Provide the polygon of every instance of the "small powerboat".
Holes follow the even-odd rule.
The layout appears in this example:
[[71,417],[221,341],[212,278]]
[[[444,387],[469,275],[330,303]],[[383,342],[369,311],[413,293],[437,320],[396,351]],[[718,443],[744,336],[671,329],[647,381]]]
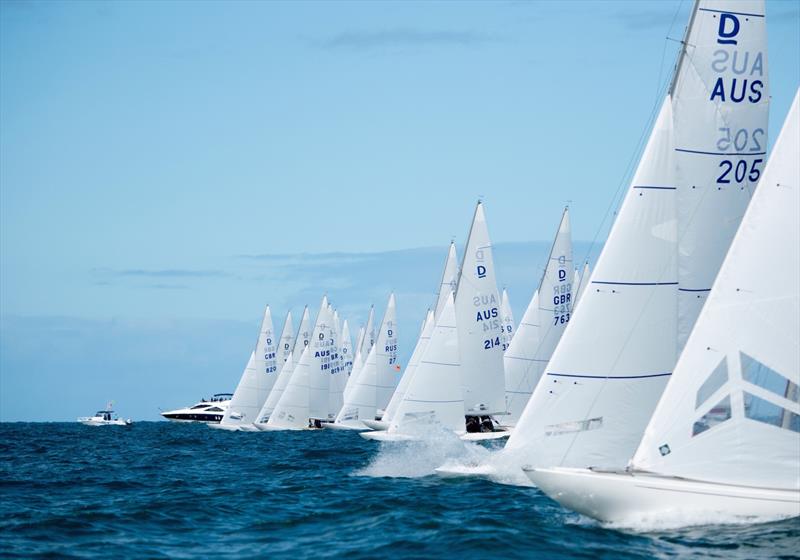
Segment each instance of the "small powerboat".
[[198,403],[192,406],[174,410],[162,412],[161,416],[171,421],[184,422],[199,422],[209,424],[218,424],[222,419],[229,405],[233,395],[229,393],[214,394],[210,400],[203,399]]
[[93,417],[80,417],[76,420],[84,425],[93,426],[129,426],[132,424],[132,420],[119,418],[113,411],[111,406],[108,406],[106,410],[97,411]]

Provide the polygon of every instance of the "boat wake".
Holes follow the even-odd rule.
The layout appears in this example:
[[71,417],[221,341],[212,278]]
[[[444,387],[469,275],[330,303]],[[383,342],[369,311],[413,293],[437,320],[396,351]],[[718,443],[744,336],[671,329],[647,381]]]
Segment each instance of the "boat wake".
[[503,448],[491,449],[475,445],[481,449],[483,453],[475,453],[470,457],[450,457],[442,465],[435,470],[437,475],[448,478],[469,477],[481,477],[500,484],[529,487],[535,487],[523,471],[522,467],[525,463],[523,454]]
[[619,521],[603,523],[595,522],[606,528],[636,533],[654,533],[684,529],[716,527],[714,528],[731,527],[737,534],[743,526],[750,526],[784,520],[787,516],[745,516],[716,511],[689,511],[677,509],[645,514],[632,514],[628,517]]
[[462,464],[483,463],[490,452],[486,447],[462,441],[457,435],[450,431],[442,429],[414,435],[414,440],[381,443],[378,451],[367,466],[355,472],[356,476],[404,478],[418,478],[434,475],[437,467],[451,461],[455,461]]

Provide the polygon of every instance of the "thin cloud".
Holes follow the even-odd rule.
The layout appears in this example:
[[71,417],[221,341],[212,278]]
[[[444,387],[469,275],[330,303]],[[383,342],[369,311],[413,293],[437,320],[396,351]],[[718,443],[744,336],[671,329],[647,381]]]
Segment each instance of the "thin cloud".
[[213,269],[200,270],[184,269],[94,269],[93,273],[107,277],[115,277],[119,278],[128,277],[151,278],[214,278],[227,277],[232,274],[221,270]]
[[340,33],[317,43],[321,48],[332,49],[357,50],[368,50],[398,47],[436,46],[474,46],[498,41],[496,37],[484,33],[466,30],[457,31],[435,30],[424,30],[408,28],[399,28],[379,31],[350,31]]

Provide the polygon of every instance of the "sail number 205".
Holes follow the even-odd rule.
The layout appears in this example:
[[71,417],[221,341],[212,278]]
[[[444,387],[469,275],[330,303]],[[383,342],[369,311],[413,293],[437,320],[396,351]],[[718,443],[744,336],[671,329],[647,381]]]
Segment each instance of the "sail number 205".
[[759,166],[763,161],[763,159],[755,159],[748,165],[747,161],[743,159],[735,161],[725,159],[719,163],[720,172],[716,182],[719,184],[730,184],[732,181],[736,183],[742,183],[746,179],[753,184],[759,180],[761,173]]

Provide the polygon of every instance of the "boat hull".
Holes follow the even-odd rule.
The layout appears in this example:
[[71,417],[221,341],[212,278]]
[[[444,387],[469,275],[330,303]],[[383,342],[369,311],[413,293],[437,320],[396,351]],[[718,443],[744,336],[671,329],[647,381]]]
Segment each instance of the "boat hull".
[[367,431],[359,433],[361,437],[369,440],[389,442],[414,441],[418,441],[422,438],[415,437],[410,435],[393,432],[383,431]]
[[100,420],[96,420],[89,418],[79,418],[78,422],[84,425],[91,426],[129,426],[133,423],[128,420],[114,420],[108,421]]
[[371,429],[375,430],[382,431],[388,430],[390,423],[379,420],[362,420],[361,422],[366,426]]
[[524,467],[524,471],[530,480],[549,496],[568,508],[604,522],[624,522],[628,520],[675,512],[698,513],[722,513],[728,516],[773,518],[800,516],[800,490],[767,489],[705,482],[642,473],[614,472],[599,472],[586,469],[554,468],[538,468]]
[[347,422],[338,423],[336,422],[326,422],[321,424],[324,429],[343,431],[362,431],[369,430],[369,428],[360,422],[347,421]]
[[502,439],[510,437],[512,431],[495,431],[491,432],[483,432],[467,433],[460,435],[460,439],[464,441],[482,441]]

